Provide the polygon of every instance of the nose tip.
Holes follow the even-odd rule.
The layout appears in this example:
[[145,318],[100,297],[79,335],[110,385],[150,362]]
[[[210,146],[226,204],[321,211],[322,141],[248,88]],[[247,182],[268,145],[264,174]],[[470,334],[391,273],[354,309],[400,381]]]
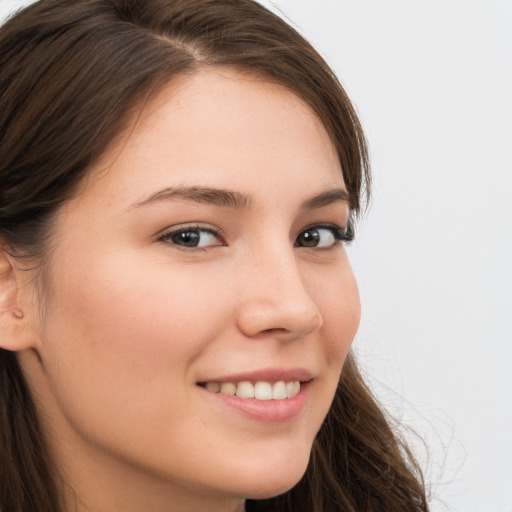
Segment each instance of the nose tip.
[[308,297],[302,297],[302,304],[288,302],[284,299],[275,302],[271,301],[265,301],[253,302],[244,306],[238,314],[238,324],[242,333],[251,338],[258,338],[270,336],[283,341],[290,341],[303,338],[309,334],[321,328],[323,324],[323,318],[315,303]]
[[283,244],[283,236],[269,238],[265,244],[256,246],[240,266],[245,271],[238,274],[239,295],[237,317],[239,330],[248,337],[257,339],[268,337],[285,341],[289,341],[302,338],[322,327],[323,320],[319,303],[320,290],[311,269],[301,260],[294,247],[287,242]]

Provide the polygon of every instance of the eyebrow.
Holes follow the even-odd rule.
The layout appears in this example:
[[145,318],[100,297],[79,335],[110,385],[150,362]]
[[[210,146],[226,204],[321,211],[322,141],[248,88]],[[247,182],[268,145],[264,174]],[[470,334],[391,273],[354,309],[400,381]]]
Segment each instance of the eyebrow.
[[[254,207],[254,202],[251,196],[240,192],[221,189],[205,187],[197,187],[168,187],[153,194],[147,198],[133,204],[132,207],[136,208],[166,200],[179,199],[214,205],[228,208],[240,211],[247,211]],[[300,211],[305,211],[320,208],[336,202],[342,202],[347,203],[350,207],[350,196],[343,188],[334,188],[321,193],[306,200],[300,207]]]
[[220,189],[203,187],[168,187],[133,205],[133,207],[141,207],[153,203],[176,198],[201,203],[211,204],[242,211],[250,210],[253,202],[249,195],[238,192]]
[[331,189],[312,197],[304,202],[301,207],[301,211],[310,210],[323,207],[336,202],[342,202],[346,203],[350,206],[351,203],[349,193],[343,189],[339,188],[334,188],[336,189]]

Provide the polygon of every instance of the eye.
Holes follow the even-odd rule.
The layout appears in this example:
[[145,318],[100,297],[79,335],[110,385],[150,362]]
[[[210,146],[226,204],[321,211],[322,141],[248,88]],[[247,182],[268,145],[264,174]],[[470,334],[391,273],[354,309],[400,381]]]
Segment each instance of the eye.
[[203,248],[213,246],[219,246],[223,244],[219,233],[212,229],[203,227],[190,226],[176,229],[167,232],[160,237],[159,240],[164,242],[169,243],[186,248]]
[[328,248],[333,247],[342,242],[349,242],[353,240],[353,233],[349,225],[347,228],[343,229],[332,225],[330,226],[311,226],[299,233],[295,241],[295,246],[310,248]]

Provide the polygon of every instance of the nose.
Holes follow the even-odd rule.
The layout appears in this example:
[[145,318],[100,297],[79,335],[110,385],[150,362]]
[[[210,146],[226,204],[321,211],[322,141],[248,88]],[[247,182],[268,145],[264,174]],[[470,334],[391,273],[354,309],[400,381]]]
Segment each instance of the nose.
[[293,246],[278,255],[275,251],[271,254],[261,254],[253,258],[249,270],[244,272],[242,298],[238,312],[238,325],[241,332],[245,335],[252,338],[259,338],[268,336],[284,341],[290,341],[301,338],[321,328],[323,323],[322,315],[316,302],[310,292],[295,258]]

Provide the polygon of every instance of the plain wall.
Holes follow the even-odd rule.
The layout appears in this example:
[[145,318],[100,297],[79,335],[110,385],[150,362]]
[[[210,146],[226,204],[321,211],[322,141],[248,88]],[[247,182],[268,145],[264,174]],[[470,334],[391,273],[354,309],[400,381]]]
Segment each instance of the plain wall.
[[[373,200],[349,252],[359,284],[363,309],[362,323],[355,344],[362,366],[382,400],[405,426],[410,425],[426,441],[428,451],[410,434],[433,488],[432,511],[473,512],[512,512],[512,500],[509,489],[512,483],[512,368],[512,203],[509,198],[512,193],[512,2],[508,0],[280,0],[263,4],[282,11],[320,51],[336,71],[360,113],[371,146],[374,176]],[[27,2],[0,0],[0,17]]]

